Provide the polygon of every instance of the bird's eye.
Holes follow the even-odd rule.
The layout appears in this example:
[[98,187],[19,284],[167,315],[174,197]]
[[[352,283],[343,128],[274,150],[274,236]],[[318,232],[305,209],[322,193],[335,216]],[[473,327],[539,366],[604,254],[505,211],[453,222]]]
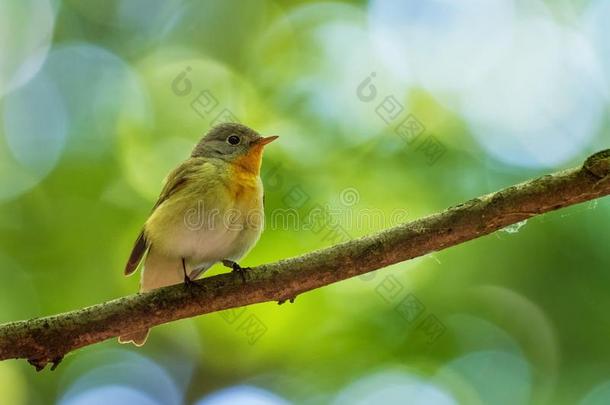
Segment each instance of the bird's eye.
[[231,135],[227,138],[227,142],[231,145],[237,145],[240,143],[240,139],[239,136],[235,135]]

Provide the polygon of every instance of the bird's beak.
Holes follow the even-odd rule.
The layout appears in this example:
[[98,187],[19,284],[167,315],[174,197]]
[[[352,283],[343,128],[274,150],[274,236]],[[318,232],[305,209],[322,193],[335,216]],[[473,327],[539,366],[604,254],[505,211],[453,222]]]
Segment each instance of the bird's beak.
[[278,136],[270,136],[266,137],[263,137],[258,139],[257,144],[264,145],[268,144],[280,137]]

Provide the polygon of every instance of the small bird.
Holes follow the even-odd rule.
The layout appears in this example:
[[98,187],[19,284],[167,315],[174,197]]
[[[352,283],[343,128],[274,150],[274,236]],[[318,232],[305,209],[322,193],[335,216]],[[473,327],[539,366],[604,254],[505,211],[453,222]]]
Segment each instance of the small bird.
[[[145,254],[140,286],[141,292],[182,282],[189,284],[214,264],[220,262],[236,271],[243,271],[238,262],[258,241],[264,224],[263,189],[260,173],[264,146],[275,140],[277,136],[262,137],[255,131],[238,123],[225,123],[213,127],[199,142],[193,150],[190,157],[169,174],[160,195],[138,237],[125,267],[125,275],[134,274]],[[131,343],[141,347],[146,341],[149,331],[143,330],[118,337],[120,343]]]

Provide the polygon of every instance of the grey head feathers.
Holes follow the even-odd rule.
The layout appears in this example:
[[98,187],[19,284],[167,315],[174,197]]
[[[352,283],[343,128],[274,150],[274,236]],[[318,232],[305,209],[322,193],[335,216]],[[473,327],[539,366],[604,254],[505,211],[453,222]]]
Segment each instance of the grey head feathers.
[[201,139],[192,151],[191,157],[198,157],[217,158],[229,161],[246,154],[254,143],[261,138],[260,134],[247,126],[237,123],[224,123],[215,126],[209,130],[207,134]]

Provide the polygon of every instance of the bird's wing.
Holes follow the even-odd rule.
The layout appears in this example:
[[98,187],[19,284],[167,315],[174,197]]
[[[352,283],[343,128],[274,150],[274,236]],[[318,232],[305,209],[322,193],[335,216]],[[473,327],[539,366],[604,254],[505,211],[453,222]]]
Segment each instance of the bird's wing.
[[166,200],[177,191],[184,187],[189,177],[191,177],[200,167],[204,160],[200,158],[190,158],[181,164],[168,175],[164,186],[157,201],[153,207],[152,211],[153,211]]
[[[183,187],[186,183],[189,177],[193,175],[200,166],[201,162],[194,162],[194,160],[203,160],[199,158],[191,158],[181,164],[168,175],[164,186],[157,201],[153,207],[152,212],[160,205],[172,195]],[[142,230],[137,238],[124,271],[124,275],[130,275],[136,271],[143,256],[149,246],[144,230]]]
[[144,232],[145,231],[141,231],[135,243],[127,263],[126,264],[124,272],[125,275],[130,275],[135,272],[148,246]]

